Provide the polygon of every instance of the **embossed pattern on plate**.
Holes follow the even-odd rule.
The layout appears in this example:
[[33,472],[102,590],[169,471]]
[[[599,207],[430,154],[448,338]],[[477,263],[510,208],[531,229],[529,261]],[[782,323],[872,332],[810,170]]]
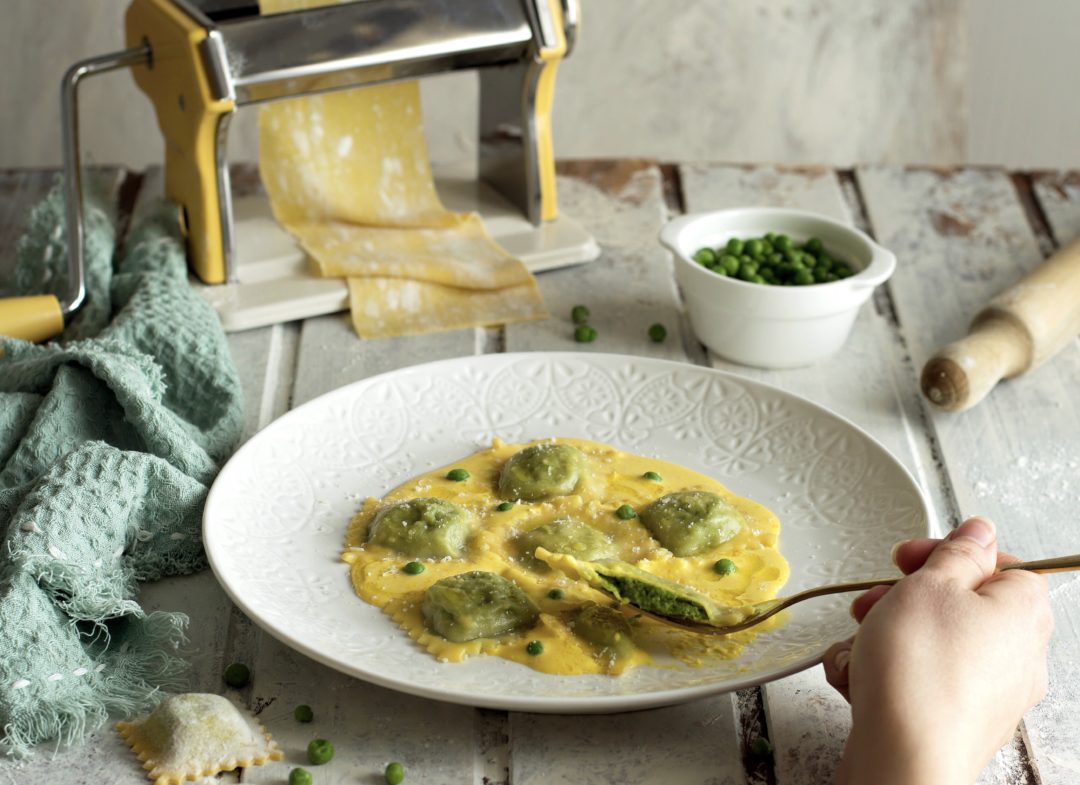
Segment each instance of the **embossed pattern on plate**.
[[339,555],[347,522],[365,496],[379,496],[406,479],[488,445],[495,435],[511,442],[558,436],[586,438],[686,465],[773,509],[781,519],[781,549],[792,566],[785,594],[826,582],[894,575],[888,552],[896,540],[927,535],[928,513],[917,484],[901,464],[865,432],[823,408],[781,390],[715,370],[660,360],[599,354],[527,353],[468,357],[407,368],[346,386],[309,402],[269,425],[240,449],[222,470],[207,499],[203,536],[214,572],[236,604],[264,629],[298,651],[346,673],[405,692],[470,705],[530,711],[570,713],[611,712],[671,704],[767,681],[816,664],[829,644],[853,633],[845,595],[796,606],[785,625],[761,635],[736,659],[693,668],[674,663],[637,669],[621,677],[547,675],[499,658],[479,657],[460,664],[440,663],[418,647],[383,614],[355,597]]

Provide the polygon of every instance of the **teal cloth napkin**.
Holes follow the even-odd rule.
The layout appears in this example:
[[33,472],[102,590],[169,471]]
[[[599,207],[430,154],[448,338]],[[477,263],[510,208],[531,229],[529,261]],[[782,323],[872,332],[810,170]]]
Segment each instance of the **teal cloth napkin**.
[[[138,217],[120,253],[116,253],[116,222],[107,198],[101,192],[87,195],[86,258],[88,301],[60,338],[43,346],[0,338],[0,569],[0,751],[18,757],[43,740],[73,743],[108,720],[110,714],[127,715],[147,709],[161,698],[159,691],[184,688],[185,666],[180,654],[187,618],[180,613],[145,612],[136,601],[139,582],[198,571],[205,566],[200,529],[202,507],[211,480],[240,437],[243,419],[242,392],[220,324],[212,309],[190,288],[174,208],[161,202]],[[14,281],[19,294],[63,293],[67,251],[59,186],[33,211],[28,231],[18,245]]]

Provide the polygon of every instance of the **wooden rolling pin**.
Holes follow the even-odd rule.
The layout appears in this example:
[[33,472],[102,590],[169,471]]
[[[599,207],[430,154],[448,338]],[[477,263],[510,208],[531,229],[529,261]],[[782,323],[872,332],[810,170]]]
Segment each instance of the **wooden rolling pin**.
[[928,361],[922,372],[921,389],[931,402],[944,409],[958,411],[969,408],[984,398],[999,380],[1015,377],[1043,363],[1080,334],[1080,238],[1053,255],[1017,283],[993,299],[975,318],[966,337],[944,347]]

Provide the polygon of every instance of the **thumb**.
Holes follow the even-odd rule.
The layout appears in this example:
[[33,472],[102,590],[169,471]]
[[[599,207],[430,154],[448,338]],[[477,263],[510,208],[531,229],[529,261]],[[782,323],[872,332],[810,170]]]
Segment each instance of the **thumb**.
[[997,555],[995,526],[989,519],[973,517],[966,520],[932,551],[920,571],[955,581],[971,590],[978,588],[996,569]]
[[852,649],[852,638],[834,644],[828,649],[823,658],[823,664],[827,682],[839,692],[850,703],[849,676],[849,666]]

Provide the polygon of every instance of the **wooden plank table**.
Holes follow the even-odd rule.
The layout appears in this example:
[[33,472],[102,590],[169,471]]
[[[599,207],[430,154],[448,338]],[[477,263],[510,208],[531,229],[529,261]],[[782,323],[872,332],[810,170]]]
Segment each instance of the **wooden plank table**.
[[[249,405],[245,439],[288,410],[340,385],[427,360],[505,351],[576,350],[655,356],[730,370],[796,392],[838,412],[875,436],[913,472],[932,507],[938,533],[976,512],[995,518],[1003,548],[1033,558],[1080,551],[1076,514],[1080,501],[1080,347],[1075,342],[1045,367],[1001,386],[976,409],[957,415],[934,411],[918,395],[918,370],[936,347],[960,335],[977,308],[1052,250],[1080,235],[1080,174],[1014,174],[996,169],[932,170],[888,167],[844,170],[617,161],[572,163],[560,167],[560,207],[580,220],[599,241],[604,255],[589,265],[541,274],[538,281],[554,318],[547,321],[418,337],[359,341],[342,314],[230,335]],[[233,660],[251,664],[254,682],[235,695],[259,714],[287,753],[285,762],[221,776],[222,782],[283,783],[312,737],[330,738],[338,749],[333,765],[317,770],[318,783],[378,783],[387,760],[402,760],[410,783],[665,783],[816,785],[828,782],[851,723],[846,705],[825,683],[820,667],[756,688],[673,707],[619,715],[568,717],[473,709],[399,694],[339,674],[301,656],[264,634],[231,605],[209,572],[144,587],[143,600],[149,607],[188,612],[191,617],[189,656],[194,665],[193,690],[223,692],[222,669]],[[898,272],[861,312],[850,340],[838,355],[808,368],[770,372],[735,366],[708,354],[688,331],[668,259],[655,237],[671,214],[736,205],[786,205],[811,209],[860,226],[898,254]],[[1074,785],[1080,777],[1080,579],[1066,575],[1051,578],[1057,625],[1050,653],[1050,696],[1028,714],[1013,740],[982,773],[980,784]],[[0,781],[25,785],[146,782],[145,777],[114,731],[105,728],[76,750],[46,750],[27,763],[0,762]],[[30,204],[45,192],[51,173],[0,172],[0,259],[9,256]],[[600,338],[588,346],[572,343],[568,313],[576,303],[588,303]],[[765,734],[776,747],[772,759],[750,755],[748,741]],[[291,720],[297,703],[313,704],[318,719],[308,727]],[[134,201],[143,179],[130,174],[118,194],[122,202]],[[669,326],[666,343],[650,343],[644,329],[657,320]],[[235,177],[241,189],[258,188],[253,177]]]

